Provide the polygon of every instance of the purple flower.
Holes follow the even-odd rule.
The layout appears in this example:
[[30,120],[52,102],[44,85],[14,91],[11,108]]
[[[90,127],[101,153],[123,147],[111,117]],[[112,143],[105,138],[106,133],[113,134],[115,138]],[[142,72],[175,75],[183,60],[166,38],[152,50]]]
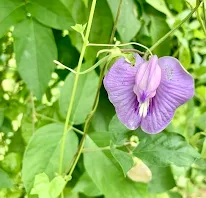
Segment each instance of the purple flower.
[[156,55],[152,56],[149,61],[146,61],[137,54],[135,56],[136,60],[135,67],[130,64],[123,58],[118,59],[113,65],[104,78],[104,86],[108,93],[109,99],[114,106],[119,120],[129,129],[133,130],[141,126],[143,131],[154,134],[162,131],[170,122],[174,115],[175,110],[191,98],[194,94],[194,81],[191,75],[184,69],[179,61],[172,57],[166,56],[159,59]]

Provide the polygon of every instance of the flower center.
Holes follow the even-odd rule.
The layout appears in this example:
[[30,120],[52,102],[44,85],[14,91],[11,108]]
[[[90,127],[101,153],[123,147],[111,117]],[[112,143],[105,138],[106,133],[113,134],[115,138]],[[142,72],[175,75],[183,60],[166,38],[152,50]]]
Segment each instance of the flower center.
[[148,98],[145,102],[141,103],[139,103],[139,113],[140,117],[144,117],[142,118],[146,117],[148,111],[149,105],[149,100]]
[[161,79],[161,69],[159,65],[158,64],[158,58],[155,54],[154,56],[152,56],[148,62],[145,62],[140,65],[137,71],[135,78],[135,84],[133,90],[136,95],[137,95],[137,99],[139,103],[139,115],[142,117],[146,117],[148,111],[150,99],[154,97],[156,93],[156,91],[160,83]]

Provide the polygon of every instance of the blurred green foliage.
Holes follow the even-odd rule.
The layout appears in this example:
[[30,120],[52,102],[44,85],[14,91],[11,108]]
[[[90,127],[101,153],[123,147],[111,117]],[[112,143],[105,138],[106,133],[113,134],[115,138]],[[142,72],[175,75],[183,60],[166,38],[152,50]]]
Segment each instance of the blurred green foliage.
[[[62,178],[57,175],[59,161],[60,145],[65,117],[72,89],[74,75],[53,63],[56,59],[71,68],[76,68],[82,45],[81,35],[72,28],[75,24],[87,24],[91,4],[91,0],[0,0],[0,198],[7,198],[36,197],[28,195],[31,190],[44,197],[50,198],[59,194],[58,185],[63,187]],[[151,137],[139,130],[135,131],[129,131],[116,119],[114,108],[108,100],[107,95],[103,87],[101,89],[99,103],[91,124],[86,142],[85,148],[101,151],[85,152],[74,171],[72,180],[68,182],[64,191],[65,198],[87,198],[94,197],[117,198],[179,198],[183,197],[202,198],[206,197],[206,54],[206,39],[204,12],[201,5],[199,9],[199,17],[195,14],[154,50],[155,55],[162,56],[170,55],[179,59],[183,65],[194,77],[196,89],[194,98],[178,109],[173,120],[163,133]],[[131,41],[138,42],[150,47],[169,31],[179,24],[196,4],[196,0],[123,0],[121,11],[115,35],[116,39],[123,43]],[[71,123],[77,130],[82,130],[85,118],[91,110],[99,77],[99,68],[88,74],[81,76],[73,109]],[[119,0],[97,0],[96,8],[89,40],[92,43],[108,43],[116,16]],[[131,168],[131,157],[128,153],[128,149],[141,159],[151,170],[153,176],[151,181],[147,184],[133,181],[123,175]],[[71,128],[66,141],[63,169],[66,172],[76,152],[81,135]],[[88,47],[84,58],[83,69],[89,68],[97,61],[96,54],[103,47]],[[38,188],[38,184],[43,185],[39,174],[46,173],[47,186]],[[135,146],[131,148],[125,147],[126,142],[132,142]],[[41,191],[43,187],[50,189],[46,193]],[[110,144],[112,149],[99,150],[103,147],[110,148]],[[148,154],[140,154],[140,150]]]

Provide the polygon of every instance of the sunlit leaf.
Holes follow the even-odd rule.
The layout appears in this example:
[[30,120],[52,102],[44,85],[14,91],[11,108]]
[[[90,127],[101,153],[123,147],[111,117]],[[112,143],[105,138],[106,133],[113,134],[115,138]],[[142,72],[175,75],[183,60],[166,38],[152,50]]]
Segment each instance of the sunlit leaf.
[[[60,156],[61,138],[62,140],[63,130],[64,126],[60,124],[49,124],[37,130],[31,139],[27,147],[24,155],[23,164],[23,168],[22,172],[23,176],[23,181],[27,192],[30,192],[36,175],[44,172],[48,175],[50,179],[54,178],[55,174],[59,171]],[[66,169],[77,149],[78,141],[76,134],[70,130],[67,135],[65,145],[63,164],[63,171]]]

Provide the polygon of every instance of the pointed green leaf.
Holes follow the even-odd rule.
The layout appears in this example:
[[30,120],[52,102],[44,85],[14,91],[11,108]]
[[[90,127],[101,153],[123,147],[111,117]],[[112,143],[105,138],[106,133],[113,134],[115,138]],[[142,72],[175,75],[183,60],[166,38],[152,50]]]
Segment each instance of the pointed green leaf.
[[[24,155],[23,164],[23,168],[22,172],[23,176],[23,181],[27,192],[30,192],[36,175],[40,173],[44,172],[48,175],[50,179],[54,178],[59,169],[61,140],[63,134],[64,126],[60,124],[49,124],[37,130],[32,137],[27,147]],[[70,130],[67,135],[65,146],[63,165],[63,172],[67,168],[68,164],[72,159],[77,149],[78,143],[78,139],[75,133]]]
[[54,66],[53,60],[57,58],[57,51],[55,43],[52,32],[52,30],[42,25],[32,18],[28,18],[28,19],[16,25],[13,35],[14,37],[14,49],[17,63],[18,71],[30,90],[36,95],[39,100],[44,93],[51,77],[51,74],[53,70],[55,65]]

